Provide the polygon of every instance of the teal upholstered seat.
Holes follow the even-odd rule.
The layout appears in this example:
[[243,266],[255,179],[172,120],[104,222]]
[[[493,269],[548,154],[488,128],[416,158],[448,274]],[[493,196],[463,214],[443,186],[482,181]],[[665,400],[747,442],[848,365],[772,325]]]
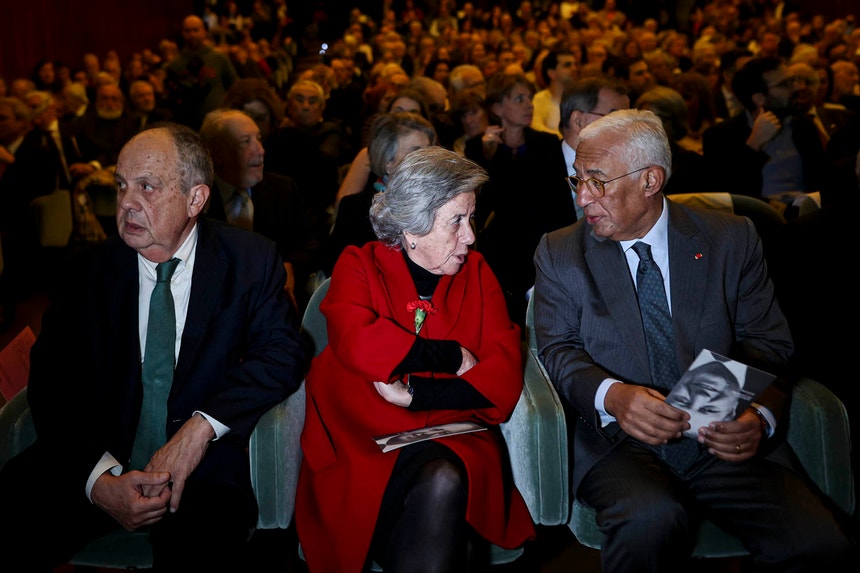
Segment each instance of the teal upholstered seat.
[[[535,523],[546,525],[566,524],[569,513],[568,508],[566,429],[564,417],[558,398],[536,357],[524,344],[526,356],[523,391],[510,419],[500,426],[507,445],[515,483],[524,498]],[[314,293],[309,301],[302,323],[302,329],[314,344],[314,354],[320,353],[328,342],[325,319],[319,311],[319,305],[327,292],[331,279],[326,279]],[[510,550],[491,546],[491,563],[496,564],[508,563],[517,559],[523,552],[522,548]]]
[[[811,379],[800,379],[795,386],[793,394],[787,432],[788,441],[812,479],[836,504],[850,515],[854,513],[855,503],[854,483],[850,449],[850,431],[846,409],[840,400],[826,387]],[[705,521],[700,529],[694,555],[698,557],[722,557],[743,556],[749,554],[736,538],[726,533],[709,521]],[[573,501],[568,526],[580,543],[592,548],[600,549],[604,536],[597,526],[595,511],[578,500]],[[537,344],[534,333],[534,312],[531,300],[527,309],[526,323],[528,343],[532,352],[537,355]],[[570,488],[565,474],[565,489]]]
[[[301,458],[299,438],[304,419],[305,392],[303,384],[299,390],[265,414],[258,423],[252,435],[249,446],[252,483],[260,507],[257,529],[287,528],[291,523],[294,511],[296,486]],[[152,568],[152,556],[147,533],[143,531],[131,532],[117,530],[90,543],[70,560],[70,564],[85,566],[121,569],[135,569]],[[36,436],[27,401],[25,388],[0,410],[0,465],[34,441]]]

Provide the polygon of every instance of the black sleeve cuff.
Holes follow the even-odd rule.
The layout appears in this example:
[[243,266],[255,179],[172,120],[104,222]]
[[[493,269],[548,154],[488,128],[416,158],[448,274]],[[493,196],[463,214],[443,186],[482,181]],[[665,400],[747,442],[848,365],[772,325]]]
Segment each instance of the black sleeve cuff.
[[404,359],[394,370],[392,374],[396,376],[413,372],[437,372],[455,374],[462,364],[462,355],[459,342],[452,340],[431,340],[415,336],[415,341]]
[[470,384],[461,378],[448,378],[438,379],[421,377],[412,375],[410,379],[413,399],[408,409],[414,411],[445,409],[465,410],[491,407],[493,404]]

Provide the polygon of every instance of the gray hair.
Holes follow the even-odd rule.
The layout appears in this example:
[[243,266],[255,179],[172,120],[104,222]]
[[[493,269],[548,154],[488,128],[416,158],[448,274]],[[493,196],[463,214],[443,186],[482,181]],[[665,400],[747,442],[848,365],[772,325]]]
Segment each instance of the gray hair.
[[181,192],[186,195],[189,190],[195,186],[203,184],[211,187],[214,175],[213,165],[209,152],[203,144],[197,132],[187,126],[171,122],[158,122],[144,128],[139,134],[158,129],[166,131],[176,148],[178,168],[181,182]]
[[604,135],[614,136],[615,146],[624,149],[624,156],[631,167],[640,167],[650,165],[660,166],[664,169],[666,181],[671,175],[671,152],[668,139],[661,119],[651,111],[632,109],[618,110],[586,126],[580,133],[580,144]]
[[578,79],[564,90],[560,103],[560,118],[559,127],[561,131],[568,128],[570,118],[574,111],[590,113],[598,106],[600,91],[604,89],[610,90],[620,95],[625,96],[629,95],[629,91],[625,85],[616,79],[608,76],[589,76]]
[[401,136],[414,131],[426,133],[431,145],[437,145],[437,136],[434,128],[429,120],[417,114],[409,112],[388,112],[377,117],[372,124],[369,137],[368,154],[372,172],[380,177],[386,175],[386,165],[393,161],[398,150],[398,140]]
[[487,172],[477,164],[450,150],[436,145],[411,152],[393,170],[386,191],[378,193],[374,196],[369,216],[375,234],[382,243],[393,247],[402,244],[404,231],[419,236],[425,236],[432,230],[437,211],[444,205],[462,193],[477,192],[489,179]]
[[675,141],[682,139],[689,132],[688,111],[687,105],[682,95],[676,89],[658,85],[641,94],[635,103],[636,109],[646,109],[655,113],[664,123],[664,128],[669,138]]
[[227,140],[226,121],[232,117],[239,115],[252,119],[249,114],[242,110],[234,109],[218,108],[206,114],[202,123],[199,134],[202,143],[209,151],[213,155],[219,155],[224,148]]

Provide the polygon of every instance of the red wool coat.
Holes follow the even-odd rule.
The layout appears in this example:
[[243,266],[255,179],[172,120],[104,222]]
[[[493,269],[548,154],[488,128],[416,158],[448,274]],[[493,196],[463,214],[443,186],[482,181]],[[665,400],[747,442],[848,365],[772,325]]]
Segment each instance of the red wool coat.
[[[298,486],[296,520],[299,539],[311,572],[359,573],[366,559],[381,500],[400,450],[382,453],[371,437],[453,421],[474,421],[495,426],[509,418],[522,390],[523,368],[519,329],[509,321],[501,288],[481,255],[472,251],[456,276],[443,276],[431,300],[438,312],[428,315],[420,334],[429,338],[455,340],[475,354],[480,363],[462,376],[495,405],[477,410],[438,410],[413,412],[385,401],[375,390],[372,382],[389,380],[392,370],[403,360],[414,341],[414,313],[407,310],[408,303],[419,298],[402,253],[374,241],[361,248],[347,247],[334,269],[330,289],[320,308],[327,320],[329,344],[313,362],[306,380],[307,402],[306,419],[301,441],[304,454]],[[488,541],[506,548],[518,547],[535,535],[529,512],[518,490],[504,486],[503,440],[496,430],[441,438],[463,461],[469,476],[467,520]]]

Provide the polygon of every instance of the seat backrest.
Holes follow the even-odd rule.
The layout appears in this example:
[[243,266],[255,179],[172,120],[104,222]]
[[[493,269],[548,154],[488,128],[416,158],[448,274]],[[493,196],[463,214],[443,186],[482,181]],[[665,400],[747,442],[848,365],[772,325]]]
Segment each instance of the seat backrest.
[[311,296],[307,305],[302,319],[301,328],[302,332],[309,338],[313,345],[313,352],[314,356],[319,355],[328,343],[327,330],[325,318],[322,314],[319,309],[320,304],[326,295],[332,278],[328,277],[317,288]]

